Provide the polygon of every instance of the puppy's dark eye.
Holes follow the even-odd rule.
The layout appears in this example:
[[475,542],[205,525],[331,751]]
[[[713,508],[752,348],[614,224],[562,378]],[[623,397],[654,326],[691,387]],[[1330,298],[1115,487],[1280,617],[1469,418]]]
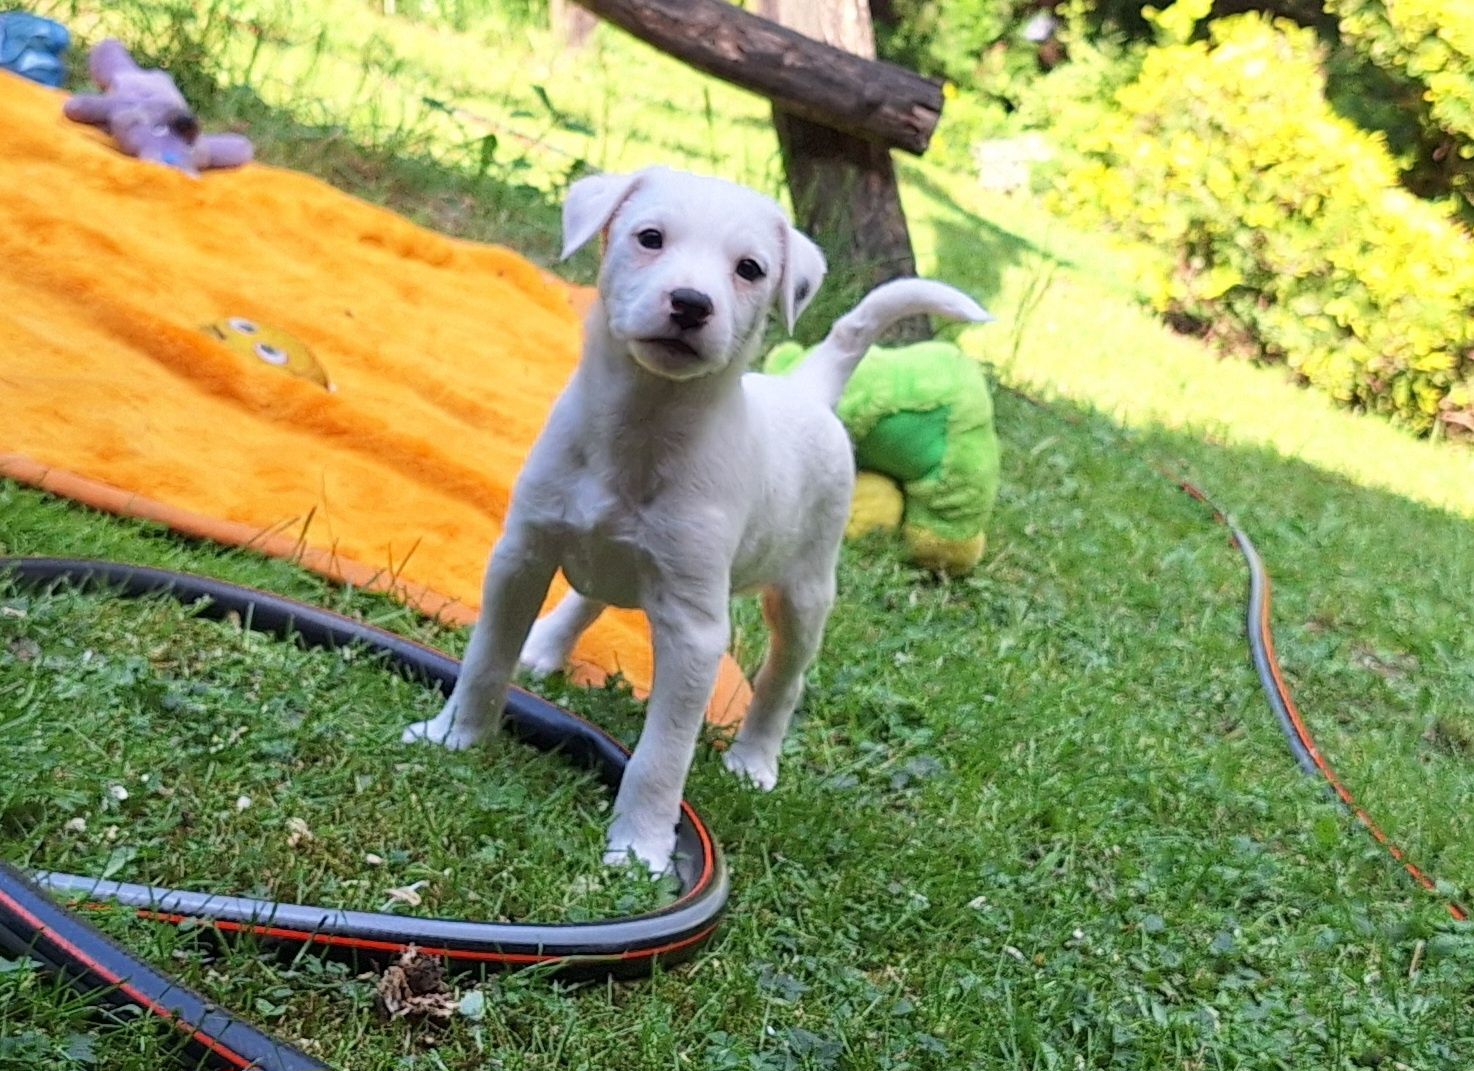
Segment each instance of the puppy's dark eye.
[[749,281],[755,281],[764,277],[765,273],[761,265],[751,258],[744,258],[737,263],[736,272],[742,279]]
[[638,232],[637,239],[642,248],[657,250],[663,248],[663,235],[659,230],[652,228],[647,228]]

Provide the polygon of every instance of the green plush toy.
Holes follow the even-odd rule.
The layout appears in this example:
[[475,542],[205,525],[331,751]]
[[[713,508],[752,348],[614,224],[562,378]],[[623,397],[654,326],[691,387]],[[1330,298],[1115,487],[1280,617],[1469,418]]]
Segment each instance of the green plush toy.
[[[913,561],[950,574],[968,573],[981,558],[986,542],[986,528],[999,486],[999,451],[988,379],[981,366],[949,342],[930,341],[897,348],[874,347],[861,362],[843,393],[837,411],[855,444],[859,477],[847,535],[853,536],[878,527],[900,527]],[[765,370],[781,374],[795,367],[809,351],[789,341],[770,352]]]

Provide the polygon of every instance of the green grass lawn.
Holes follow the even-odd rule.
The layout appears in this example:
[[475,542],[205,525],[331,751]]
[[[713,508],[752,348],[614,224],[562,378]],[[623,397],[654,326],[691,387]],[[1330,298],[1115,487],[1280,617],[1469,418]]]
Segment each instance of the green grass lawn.
[[[1464,1068],[1474,1061],[1474,929],[1454,923],[1296,769],[1260,694],[1242,643],[1243,567],[1221,528],[1156,470],[1186,471],[1234,510],[1275,574],[1280,656],[1323,750],[1395,838],[1466,901],[1474,884],[1474,640],[1466,621],[1474,574],[1472,455],[1404,437],[1379,422],[1332,410],[1274,373],[1217,361],[1138,311],[1123,264],[1137,253],[1066,231],[1021,201],[987,201],[963,178],[920,163],[905,167],[907,207],[924,267],[977,293],[1001,318],[963,343],[1045,404],[1000,392],[1005,481],[985,566],[972,578],[940,584],[906,567],[885,539],[847,548],[833,621],[775,794],[746,792],[703,747],[689,789],[729,853],[734,885],[731,916],[696,962],[640,983],[565,987],[533,973],[487,980],[487,1016],[436,1031],[376,1019],[367,982],[334,965],[236,942],[213,954],[192,935],[110,914],[105,928],[208,994],[351,1071],[403,1068]],[[0,590],[0,725],[8,750],[0,791],[0,851],[25,864],[378,910],[394,888],[418,884],[422,911],[524,919],[567,918],[652,905],[670,890],[598,866],[607,797],[587,775],[514,746],[453,757],[397,745],[398,730],[433,707],[433,699],[360,659],[300,651],[163,605]],[[217,33],[255,88],[210,96],[208,117],[248,125],[265,160],[305,169],[452,233],[509,242],[546,263],[556,247],[556,195],[575,157],[601,167],[662,158],[776,187],[776,153],[757,102],[704,82],[609,35],[577,78],[536,39],[503,25],[460,36],[390,21],[345,0],[297,7],[241,1],[227,10],[271,22],[256,58],[229,21]],[[333,589],[287,565],[186,541],[0,483],[0,552],[98,555],[186,568],[307,597],[456,650],[462,642],[382,600]],[[25,964],[0,961],[0,1068],[158,1069],[171,1039],[150,1024],[109,1025]],[[632,740],[640,708],[618,689],[585,693],[553,684],[547,694]],[[522,132],[534,145],[500,134],[490,165],[444,110],[411,106],[426,94]],[[133,3],[109,16],[167,37],[162,6]],[[750,666],[763,642],[754,611],[738,609],[738,652]],[[622,70],[655,67],[662,98]],[[291,818],[313,831],[290,844]]]

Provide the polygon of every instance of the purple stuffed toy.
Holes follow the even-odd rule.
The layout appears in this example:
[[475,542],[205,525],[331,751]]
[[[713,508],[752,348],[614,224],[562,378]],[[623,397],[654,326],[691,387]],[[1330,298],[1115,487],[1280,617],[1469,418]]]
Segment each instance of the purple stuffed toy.
[[102,95],[77,95],[68,100],[63,108],[67,118],[104,127],[128,155],[174,167],[193,175],[204,169],[239,166],[251,160],[254,151],[250,140],[237,134],[201,135],[199,122],[169,75],[163,71],[141,69],[119,41],[107,38],[90,53],[89,66],[93,81],[103,90]]

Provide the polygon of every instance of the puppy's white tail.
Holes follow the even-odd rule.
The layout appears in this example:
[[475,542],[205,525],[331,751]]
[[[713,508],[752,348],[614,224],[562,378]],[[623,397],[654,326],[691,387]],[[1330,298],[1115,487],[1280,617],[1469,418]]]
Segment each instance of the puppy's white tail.
[[793,383],[823,398],[831,408],[836,406],[846,384],[860,361],[883,332],[897,321],[909,316],[926,313],[974,323],[990,322],[995,318],[965,294],[945,284],[928,280],[909,278],[885,283],[870,292],[849,312],[837,320],[825,339],[790,377]]

